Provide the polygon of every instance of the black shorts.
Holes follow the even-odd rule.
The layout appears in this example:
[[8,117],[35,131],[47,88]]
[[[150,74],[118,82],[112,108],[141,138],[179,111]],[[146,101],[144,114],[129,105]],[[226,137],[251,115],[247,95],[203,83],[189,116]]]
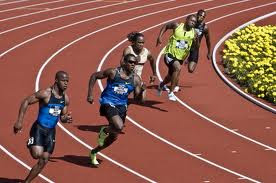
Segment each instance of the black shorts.
[[123,122],[124,123],[125,123],[125,119],[127,114],[127,106],[123,105],[116,105],[116,106],[108,104],[102,104],[100,107],[100,114],[101,116],[105,116],[108,119],[112,118],[114,116],[119,115]]
[[52,129],[41,126],[38,122],[34,122],[30,131],[30,137],[28,141],[27,142],[27,147],[29,148],[32,146],[41,146],[44,148],[44,152],[47,152],[51,154],[53,153],[55,145],[55,135],[56,131],[55,128],[52,128]]
[[198,63],[199,55],[199,48],[192,48],[190,51],[189,57],[188,58],[188,62],[192,62],[192,61],[196,63]]
[[172,56],[172,55],[168,53],[164,55],[164,61],[169,70],[168,71],[169,75],[173,75],[172,74],[174,70],[173,69],[173,64],[176,60],[177,61],[182,65],[183,64],[183,60],[180,60]]

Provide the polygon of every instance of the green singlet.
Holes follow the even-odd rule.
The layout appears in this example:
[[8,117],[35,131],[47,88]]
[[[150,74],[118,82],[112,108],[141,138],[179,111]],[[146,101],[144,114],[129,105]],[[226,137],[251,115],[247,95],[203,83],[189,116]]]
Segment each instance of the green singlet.
[[179,60],[182,60],[186,58],[189,53],[191,46],[195,36],[195,31],[193,28],[189,31],[185,31],[184,28],[185,23],[181,23],[174,31],[172,35],[170,37],[169,42],[166,47],[164,53],[166,54],[168,53]]

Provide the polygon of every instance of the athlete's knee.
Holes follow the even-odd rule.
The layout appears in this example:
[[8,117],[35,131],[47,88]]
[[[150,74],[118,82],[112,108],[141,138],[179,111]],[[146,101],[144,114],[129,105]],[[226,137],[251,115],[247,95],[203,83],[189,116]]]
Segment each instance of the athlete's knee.
[[43,152],[38,151],[34,150],[30,150],[31,154],[31,156],[35,159],[40,159],[42,157],[43,153]]

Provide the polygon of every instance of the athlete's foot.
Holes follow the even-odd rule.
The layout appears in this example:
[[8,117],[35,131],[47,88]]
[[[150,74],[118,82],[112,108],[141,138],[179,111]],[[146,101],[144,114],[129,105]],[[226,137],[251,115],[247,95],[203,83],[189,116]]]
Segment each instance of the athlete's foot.
[[105,139],[108,137],[108,133],[107,135],[104,131],[105,128],[106,130],[106,127],[102,127],[99,134],[98,139],[98,144],[99,146],[103,146],[104,144]]
[[91,151],[90,156],[92,166],[93,165],[99,165],[99,161],[98,163],[96,156],[96,153],[92,153]]
[[164,91],[169,91],[169,89],[165,86],[167,85],[163,85],[163,87],[161,83],[158,85],[157,94],[159,96],[161,96],[163,90]]
[[173,92],[170,92],[168,95],[169,100],[174,101],[176,101],[176,97]]

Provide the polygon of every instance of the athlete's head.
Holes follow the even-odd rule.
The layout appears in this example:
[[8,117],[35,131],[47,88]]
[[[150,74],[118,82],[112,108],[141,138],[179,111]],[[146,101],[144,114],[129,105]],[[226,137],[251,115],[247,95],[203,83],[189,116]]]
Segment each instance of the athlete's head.
[[67,87],[69,80],[69,76],[67,72],[63,71],[58,71],[55,76],[55,84],[58,88],[59,90],[64,91],[68,88]]
[[145,38],[144,40],[144,35],[142,33],[136,32],[132,32],[127,35],[128,40],[132,43],[132,45],[135,49],[142,50],[144,46]]
[[187,16],[186,20],[185,25],[188,30],[192,28],[194,28],[195,25],[197,20],[196,16],[192,14],[192,15]]
[[206,16],[206,11],[202,9],[200,9],[199,11],[198,9],[197,16],[197,20],[199,23],[203,22]]
[[128,54],[124,56],[124,61],[125,69],[130,72],[134,71],[135,66],[138,62],[138,61],[135,55],[132,54]]

